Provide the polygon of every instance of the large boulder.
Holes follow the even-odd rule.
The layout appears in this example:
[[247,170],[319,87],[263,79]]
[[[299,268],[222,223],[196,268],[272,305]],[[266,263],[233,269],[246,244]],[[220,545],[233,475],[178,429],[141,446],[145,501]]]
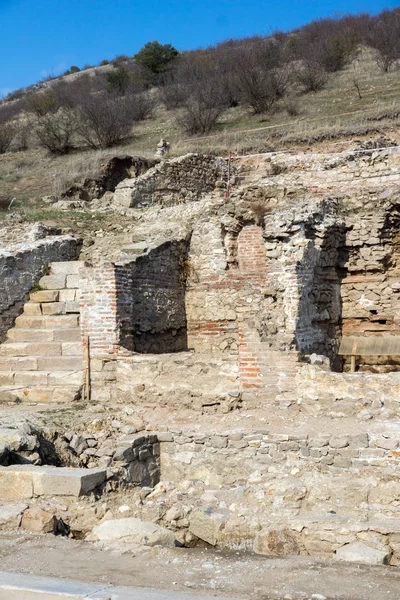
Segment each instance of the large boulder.
[[375,565],[388,564],[391,557],[390,550],[380,550],[367,545],[360,541],[356,541],[339,548],[336,552],[336,557],[342,561],[353,562],[363,564]]
[[125,541],[139,545],[150,546],[154,546],[158,545],[166,547],[175,547],[175,537],[172,531],[165,528],[149,522],[145,522],[133,517],[113,520],[107,520],[94,527],[89,538],[91,540],[108,541],[107,542]]

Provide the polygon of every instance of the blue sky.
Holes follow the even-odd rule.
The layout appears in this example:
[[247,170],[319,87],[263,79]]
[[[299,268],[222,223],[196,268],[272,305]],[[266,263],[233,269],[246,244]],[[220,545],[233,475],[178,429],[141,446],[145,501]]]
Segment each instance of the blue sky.
[[257,34],[267,34],[272,30],[289,30],[317,18],[343,13],[378,12],[383,9],[398,6],[400,2],[371,0],[276,0],[272,1],[258,0],[0,0],[0,97],[9,91],[29,85],[49,74],[60,74],[72,65],[97,64],[103,59],[110,59],[119,54],[133,55],[148,41],[157,40],[161,43],[171,43],[180,50],[202,47],[233,37],[237,38]]

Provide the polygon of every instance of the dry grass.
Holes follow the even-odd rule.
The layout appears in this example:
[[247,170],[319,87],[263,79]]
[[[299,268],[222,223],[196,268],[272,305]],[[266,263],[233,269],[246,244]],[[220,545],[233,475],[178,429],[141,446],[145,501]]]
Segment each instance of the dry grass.
[[381,135],[400,140],[399,135],[400,78],[398,72],[386,74],[381,73],[374,60],[372,51],[366,49],[353,64],[330,80],[326,88],[316,93],[311,93],[298,97],[298,115],[289,115],[284,105],[272,115],[255,117],[242,107],[231,109],[224,114],[212,136],[189,139],[182,134],[176,122],[177,112],[168,111],[159,105],[153,118],[135,125],[132,138],[126,141],[118,147],[107,151],[78,151],[62,157],[51,157],[45,151],[37,149],[0,156],[0,196],[17,197],[19,204],[49,194],[57,195],[73,183],[95,176],[104,160],[116,154],[131,154],[152,157],[161,136],[171,141],[171,156],[192,152],[205,152],[224,156],[230,151],[235,154],[285,149],[315,148],[334,151],[343,147],[332,145],[341,140],[353,141]]

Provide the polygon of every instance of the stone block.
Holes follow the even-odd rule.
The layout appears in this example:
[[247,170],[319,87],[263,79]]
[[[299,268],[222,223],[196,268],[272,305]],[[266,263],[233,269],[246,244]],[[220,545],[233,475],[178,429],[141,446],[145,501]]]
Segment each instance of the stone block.
[[84,264],[82,261],[64,261],[60,262],[56,261],[52,262],[50,266],[52,275],[74,275],[79,274],[80,270]]
[[7,386],[12,386],[14,383],[14,373],[10,372],[0,372],[0,386],[6,387]]
[[54,340],[64,342],[81,342],[81,333],[80,328],[73,328],[69,329],[55,330],[54,333]]
[[47,303],[43,305],[42,310],[42,314],[45,315],[61,315],[66,313],[66,303],[64,302],[56,302],[52,303]]
[[79,318],[77,315],[73,315],[69,315],[49,316],[43,317],[43,327],[47,328],[62,329],[69,329],[79,327]]
[[80,305],[79,301],[67,301],[66,304],[65,312],[68,313],[79,313],[80,311]]
[[41,304],[32,302],[24,305],[24,315],[29,316],[40,316],[42,313]]
[[7,335],[7,339],[14,342],[52,342],[54,339],[54,332],[51,330],[33,329],[29,329],[15,328],[8,331]]
[[57,275],[51,275],[42,277],[39,281],[39,286],[44,290],[58,290],[62,289],[66,287],[66,280],[67,278],[65,274],[61,274]]
[[113,456],[113,460],[117,462],[132,462],[134,458],[133,453],[133,451],[131,447],[120,447],[122,448],[117,448]]
[[210,445],[215,448],[223,448],[227,447],[228,443],[228,439],[227,436],[211,436],[210,439]]
[[65,356],[82,356],[83,352],[83,346],[81,342],[62,342],[61,346],[62,350],[62,355]]
[[223,527],[227,520],[227,516],[226,512],[217,511],[211,508],[205,509],[196,509],[190,514],[189,523],[189,531],[194,535],[213,546],[217,544],[219,537],[219,532]]
[[35,387],[31,389],[25,390],[23,392],[19,397],[23,400],[35,403],[45,404],[53,401],[53,393],[54,389],[47,386],[42,387]]
[[57,343],[44,343],[26,342],[16,343],[12,342],[10,343],[6,342],[0,346],[0,355],[7,356],[23,357],[30,356],[61,356],[61,344]]
[[76,400],[79,400],[81,397],[81,388],[71,387],[64,387],[60,386],[62,387],[57,387],[53,390],[51,398],[51,402],[58,403],[69,404]]
[[34,467],[33,476],[33,486],[34,494],[40,496],[71,496],[78,497],[88,493],[104,483],[106,479],[106,470],[102,469],[78,469],[63,467]]
[[9,467],[0,467],[0,498],[3,500],[16,500],[32,498],[33,496],[33,477],[30,466],[11,466]]
[[54,290],[51,291],[47,290],[41,290],[36,292],[32,292],[30,295],[30,300],[33,302],[40,303],[53,302],[57,302],[59,298],[59,292]]
[[19,387],[34,385],[39,385],[46,386],[47,384],[48,376],[46,372],[36,371],[28,371],[26,372],[19,372],[15,373],[14,380],[14,384]]
[[66,281],[66,285],[67,289],[71,289],[71,288],[75,289],[79,289],[80,285],[80,279],[79,275],[75,275],[71,274],[72,275],[67,275]]
[[159,432],[157,433],[157,437],[159,442],[172,442],[173,440],[173,434],[167,431],[165,432]]
[[45,320],[43,316],[28,316],[22,315],[17,317],[15,321],[15,327],[25,329],[40,329],[44,327]]
[[37,359],[38,365],[38,370],[43,371],[51,372],[52,371],[75,371],[83,368],[83,362],[81,357],[67,356],[63,356],[59,357],[53,357],[39,358]]
[[53,533],[55,534],[57,526],[57,520],[54,514],[41,509],[38,507],[33,507],[24,511],[22,518],[21,528],[32,533]]
[[16,502],[12,503],[0,504],[0,530],[16,530],[20,525],[22,514],[28,505],[23,502]]
[[60,290],[59,295],[59,299],[60,301],[69,302],[75,301],[77,292],[75,289],[63,289],[65,290]]
[[261,530],[256,536],[253,547],[254,551],[258,554],[275,556],[298,555],[300,552],[295,533],[286,528],[282,529],[267,528]]
[[71,386],[76,385],[78,386],[83,384],[84,377],[83,368],[82,364],[82,370],[76,373],[65,371],[57,371],[49,373],[48,378],[48,385],[53,386],[61,386],[66,385]]
[[336,556],[339,560],[349,562],[372,565],[388,564],[390,560],[390,553],[389,549],[384,551],[374,548],[358,541],[356,541],[339,548],[336,552]]
[[37,358],[25,357],[18,358],[12,357],[0,357],[0,372],[7,371],[32,371],[37,370]]
[[139,519],[131,517],[132,518],[126,518],[114,520],[107,520],[95,526],[90,537],[94,540],[110,541],[126,540],[142,546],[162,546],[172,548],[175,546],[175,536],[172,531],[150,522],[144,522]]

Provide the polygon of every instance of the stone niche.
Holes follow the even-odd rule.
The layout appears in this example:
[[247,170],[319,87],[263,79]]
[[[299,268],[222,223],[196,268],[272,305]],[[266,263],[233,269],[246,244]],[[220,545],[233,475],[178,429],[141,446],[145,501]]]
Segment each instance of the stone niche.
[[132,349],[138,353],[148,353],[157,354],[183,351],[187,349],[187,332],[185,302],[185,280],[184,270],[186,246],[185,242],[168,242],[152,250],[145,256],[139,257],[132,266],[131,275],[131,309]]

